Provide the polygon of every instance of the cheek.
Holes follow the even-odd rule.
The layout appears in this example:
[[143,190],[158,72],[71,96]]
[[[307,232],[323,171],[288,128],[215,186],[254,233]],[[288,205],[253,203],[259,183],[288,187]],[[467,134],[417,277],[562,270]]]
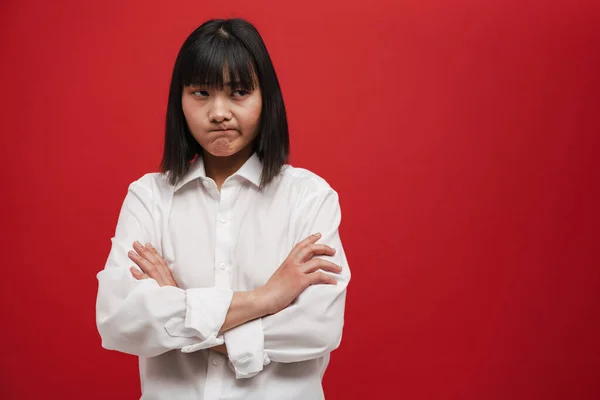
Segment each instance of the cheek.
[[251,141],[258,136],[260,129],[260,113],[253,113],[247,116],[246,121],[245,127],[246,135]]
[[256,128],[260,123],[260,111],[257,112],[252,114],[250,119],[252,122],[252,126],[253,124]]
[[184,98],[182,101],[182,110],[185,118],[187,122],[188,120],[188,126],[192,114],[189,106],[185,100]]
[[185,102],[182,102],[182,107],[183,113],[189,128],[193,134],[195,130],[199,128],[200,124],[199,119],[199,111],[195,108],[185,104]]
[[247,118],[248,124],[253,126],[252,127],[256,129],[259,128],[262,108],[262,104],[259,100],[258,102],[248,109]]

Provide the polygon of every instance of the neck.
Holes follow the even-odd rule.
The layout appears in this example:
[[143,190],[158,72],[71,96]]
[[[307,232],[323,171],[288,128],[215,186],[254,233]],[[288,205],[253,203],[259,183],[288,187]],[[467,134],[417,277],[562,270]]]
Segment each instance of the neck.
[[203,153],[203,159],[206,176],[214,180],[219,190],[226,179],[238,171],[251,156],[253,151],[248,147],[231,156],[223,157],[216,157],[205,151]]

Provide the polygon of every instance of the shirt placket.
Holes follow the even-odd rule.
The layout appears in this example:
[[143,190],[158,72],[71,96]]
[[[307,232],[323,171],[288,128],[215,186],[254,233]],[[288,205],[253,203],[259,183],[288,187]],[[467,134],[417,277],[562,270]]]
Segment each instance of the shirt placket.
[[[231,278],[230,274],[232,261],[231,256],[234,243],[234,231],[233,233],[234,219],[233,206],[235,199],[235,189],[232,185],[225,182],[222,187],[218,201],[215,230],[215,236],[214,279],[214,286],[222,288],[231,288]],[[225,356],[214,351],[210,351],[207,369],[207,380],[204,393],[204,399],[207,400],[219,399],[221,397],[222,379],[226,376],[227,360]]]

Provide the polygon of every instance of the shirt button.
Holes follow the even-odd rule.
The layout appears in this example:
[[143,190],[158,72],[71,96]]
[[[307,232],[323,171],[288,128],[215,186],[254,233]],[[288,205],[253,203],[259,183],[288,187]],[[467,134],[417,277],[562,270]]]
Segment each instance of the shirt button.
[[225,270],[226,268],[226,264],[222,262],[222,263],[219,264],[219,266],[221,270]]
[[218,359],[213,359],[212,364],[215,366],[219,366],[220,363]]
[[227,223],[228,221],[227,216],[223,215],[220,218],[221,223]]

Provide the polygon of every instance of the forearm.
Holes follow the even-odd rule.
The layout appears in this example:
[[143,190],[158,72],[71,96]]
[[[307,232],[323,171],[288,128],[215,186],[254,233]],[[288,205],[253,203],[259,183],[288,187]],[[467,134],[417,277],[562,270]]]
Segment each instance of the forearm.
[[215,351],[224,355],[228,355],[228,354],[227,350],[226,345],[222,344],[224,345],[218,345],[211,348],[209,349]]
[[[145,357],[156,356],[174,348],[195,344],[202,340],[189,337],[172,337],[164,327],[169,320],[170,316],[183,316],[185,311],[185,294],[174,288],[163,289],[158,287],[132,291],[131,295],[117,302],[110,292],[110,285],[100,281],[100,293],[97,305],[97,326],[102,342],[102,346],[107,349]],[[159,304],[154,300],[158,298],[166,299],[165,304]],[[166,314],[167,318],[158,317]]]
[[295,305],[284,310],[277,314],[261,319],[263,335],[263,348],[269,359],[274,362],[290,363],[319,358],[335,350],[340,344],[344,322],[346,290],[339,290],[347,285],[343,277],[335,288],[327,287],[312,287],[300,297]]
[[343,266],[343,270],[335,276],[337,285],[315,285],[308,288],[299,296],[293,304],[278,312],[269,314],[246,323],[223,334],[228,354],[238,378],[249,378],[260,372],[265,365],[272,361],[285,363],[298,362],[321,357],[336,349],[340,343],[344,321],[346,289],[350,280],[350,271],[340,242],[335,262]]
[[111,265],[98,274],[99,287],[96,308],[97,326],[105,348],[145,357],[152,357],[174,349],[180,349],[184,352],[190,352],[212,347],[224,343],[218,333],[222,325],[230,305],[233,295],[232,290],[220,288],[196,288],[184,290],[176,287],[167,286],[161,287],[152,279],[137,280],[132,277],[128,267],[112,267],[115,262],[124,263],[117,259],[110,261]]
[[[311,289],[305,296],[301,295],[297,303],[277,313],[252,320],[224,333],[225,345],[211,348],[219,353],[227,355],[238,378],[249,378],[259,373],[263,367],[271,362],[281,362],[286,363],[303,361],[321,357],[336,349],[340,343],[343,324],[345,290],[338,294],[328,293],[315,293]],[[337,284],[344,287],[347,281],[341,281]],[[322,287],[318,289],[335,289]]]
[[99,288],[96,307],[97,313],[97,325],[104,348],[145,357],[153,357],[170,350],[187,348],[194,345],[197,349],[210,347],[223,343],[222,339],[217,338],[217,331],[220,327],[219,314],[224,316],[230,301],[226,291],[211,288],[203,289],[194,289],[186,291],[173,287],[160,287],[153,281],[136,282],[133,278],[126,276],[129,272],[127,268],[111,268],[98,274]]
[[240,292],[234,292],[232,300],[224,322],[219,332],[219,334],[234,328],[247,322],[267,315],[264,298],[259,292],[259,290],[254,291]]
[[[264,298],[261,297],[260,290],[254,290],[256,291],[242,292],[234,292],[232,300],[226,317],[219,334],[221,334],[225,332],[252,320],[263,317],[267,314],[264,304]],[[212,347],[211,350],[227,355],[228,354],[226,345],[217,345],[219,346]]]

